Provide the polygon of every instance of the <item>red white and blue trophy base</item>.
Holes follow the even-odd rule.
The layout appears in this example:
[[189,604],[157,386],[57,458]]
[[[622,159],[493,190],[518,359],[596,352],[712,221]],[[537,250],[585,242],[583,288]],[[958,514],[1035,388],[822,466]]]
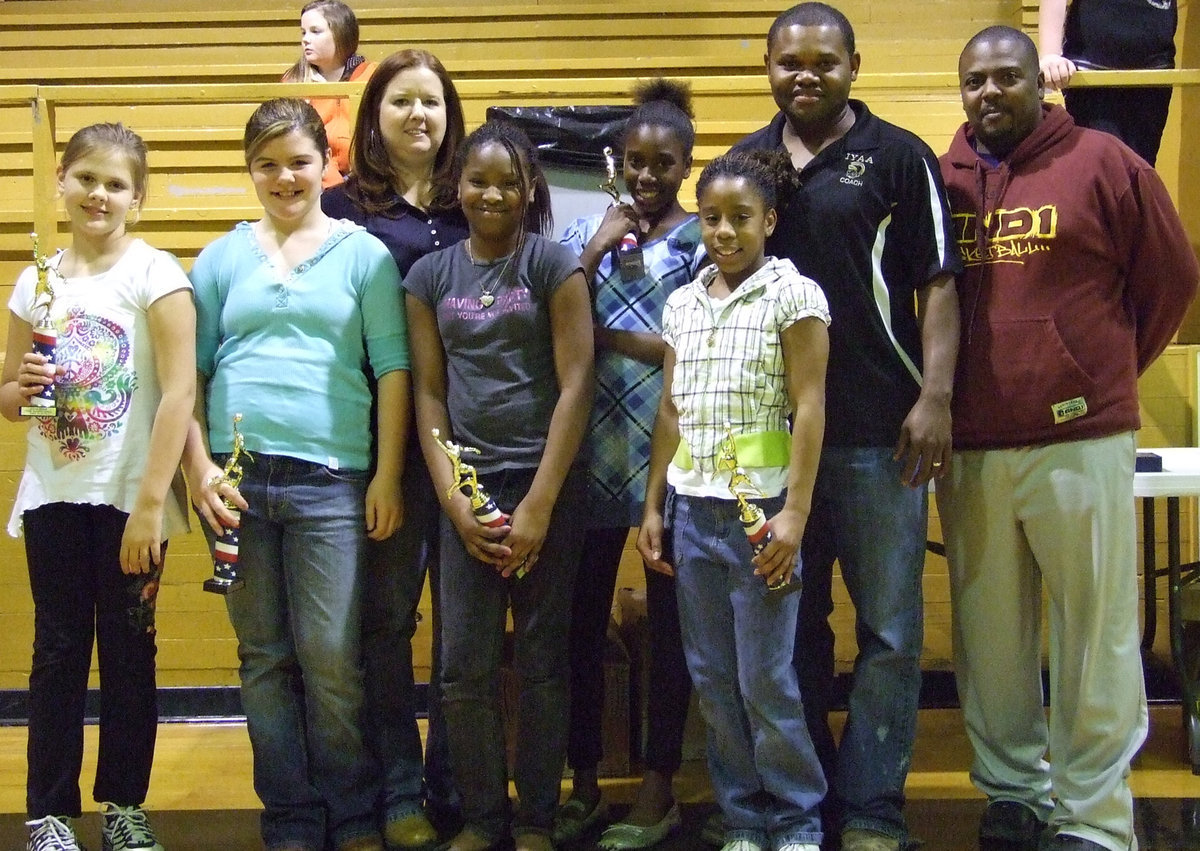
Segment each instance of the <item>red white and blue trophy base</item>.
[[[245,585],[245,581],[238,573],[239,560],[240,528],[226,526],[214,544],[214,575],[203,583],[204,591],[224,595],[240,589]],[[231,509],[236,519],[240,519],[240,512],[236,509]]]
[[[471,501],[474,515],[480,524],[490,528],[496,528],[506,525],[511,518],[499,509],[494,499],[477,487],[472,495],[470,488],[463,487],[463,491]],[[518,579],[523,578],[527,572],[527,568],[521,567],[513,575]]]
[[[743,512],[740,519],[754,555],[759,555],[773,539],[771,529],[761,508],[750,503],[746,503],[753,517],[747,517],[747,512]],[[768,584],[767,591],[768,596],[774,598],[782,597],[801,590],[802,584],[800,580],[793,575],[777,581],[773,584]]]
[[[40,392],[29,399],[29,404],[20,407],[18,413],[22,416],[37,418],[52,418],[57,416],[57,409],[54,383],[44,387]],[[57,329],[51,326],[33,328],[33,352],[45,356],[49,364],[55,364],[57,337]]]

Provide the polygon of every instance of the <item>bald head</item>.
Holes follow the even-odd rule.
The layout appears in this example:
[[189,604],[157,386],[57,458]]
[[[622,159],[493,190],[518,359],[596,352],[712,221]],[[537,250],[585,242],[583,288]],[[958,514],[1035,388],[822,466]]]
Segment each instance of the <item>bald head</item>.
[[1006,41],[1012,42],[1015,52],[1022,57],[1035,74],[1039,71],[1039,60],[1036,46],[1031,38],[1023,32],[1012,27],[1000,25],[994,25],[981,30],[967,42],[960,56],[960,69],[964,56],[979,44]]

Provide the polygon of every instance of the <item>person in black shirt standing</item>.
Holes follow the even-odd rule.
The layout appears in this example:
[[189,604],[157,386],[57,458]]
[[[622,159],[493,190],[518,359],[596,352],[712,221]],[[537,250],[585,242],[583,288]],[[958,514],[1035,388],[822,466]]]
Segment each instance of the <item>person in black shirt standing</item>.
[[1039,14],[1040,67],[1048,86],[1063,90],[1065,106],[1078,125],[1108,132],[1120,138],[1153,167],[1155,163],[1168,113],[1172,90],[1170,86],[1142,87],[1100,87],[1066,88],[1076,69],[1173,69],[1175,53],[1174,36],[1178,19],[1177,0],[1041,0]]
[[[953,277],[960,267],[936,157],[918,137],[872,115],[864,103],[848,97],[860,65],[850,22],[832,6],[809,2],[782,12],[769,30],[765,62],[778,113],[768,126],[739,141],[734,150],[787,150],[800,188],[778,206],[778,224],[767,244],[767,254],[790,260],[824,289],[832,315],[826,395],[826,427],[812,508],[801,547],[803,588],[794,655],[806,718],[831,789],[822,813],[827,832],[841,831],[843,851],[896,851],[908,839],[902,809],[918,708],[923,623],[921,581],[927,532],[927,484],[950,460],[950,394],[958,341],[958,306]],[[836,559],[854,605],[859,646],[847,721],[839,744],[835,742],[827,720],[833,682],[832,571]]]

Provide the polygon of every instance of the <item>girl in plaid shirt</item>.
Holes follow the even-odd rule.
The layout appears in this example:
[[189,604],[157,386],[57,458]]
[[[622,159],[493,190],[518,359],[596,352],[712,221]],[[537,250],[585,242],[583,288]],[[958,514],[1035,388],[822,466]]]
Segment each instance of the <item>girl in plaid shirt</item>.
[[[765,241],[776,225],[776,200],[785,172],[777,156],[729,154],[708,164],[696,185],[702,238],[713,265],[668,298],[663,317],[664,386],[653,433],[649,479],[638,548],[650,568],[676,576],[685,653],[709,732],[709,770],[726,829],[725,851],[818,851],[822,836],[818,807],[827,787],[804,722],[796,676],[791,664],[798,595],[767,595],[768,586],[791,580],[810,504],[824,426],[824,381],[828,352],[828,307],[818,284],[800,275],[790,261],[765,257]],[[743,529],[731,484],[728,449],[730,442],[773,532],[771,540],[756,556]],[[675,565],[664,559],[664,528],[670,529]]]
[[[596,343],[596,397],[585,445],[589,455],[587,543],[576,577],[571,623],[571,723],[567,755],[573,772],[571,794],[556,814],[555,839],[560,844],[574,839],[607,816],[597,776],[601,759],[605,646],[619,566],[630,530],[642,516],[652,426],[661,391],[663,348],[660,319],[668,294],[693,281],[704,261],[698,217],[682,208],[678,191],[690,172],[694,142],[690,88],[680,81],[657,79],[642,82],[633,90],[637,107],[626,122],[621,138],[624,182],[632,200],[568,225],[561,242],[577,252],[592,290]],[[691,684],[683,653],[673,579],[646,568],[646,596],[652,688],[647,703],[648,724],[643,777],[634,806],[622,821],[608,827],[597,845],[607,851],[645,848],[656,844],[681,825],[681,813],[672,791],[672,778],[680,766]],[[636,242],[635,255],[617,252],[632,236]]]

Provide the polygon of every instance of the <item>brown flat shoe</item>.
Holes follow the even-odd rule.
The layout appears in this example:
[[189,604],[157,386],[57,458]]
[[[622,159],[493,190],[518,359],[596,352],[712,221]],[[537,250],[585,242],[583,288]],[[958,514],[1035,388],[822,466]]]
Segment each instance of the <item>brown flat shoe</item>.
[[524,832],[516,835],[515,840],[515,851],[554,851],[555,846],[550,837],[543,833],[535,832]]
[[438,851],[490,851],[495,847],[495,843],[490,842],[468,827],[463,829],[449,842],[439,847]]

